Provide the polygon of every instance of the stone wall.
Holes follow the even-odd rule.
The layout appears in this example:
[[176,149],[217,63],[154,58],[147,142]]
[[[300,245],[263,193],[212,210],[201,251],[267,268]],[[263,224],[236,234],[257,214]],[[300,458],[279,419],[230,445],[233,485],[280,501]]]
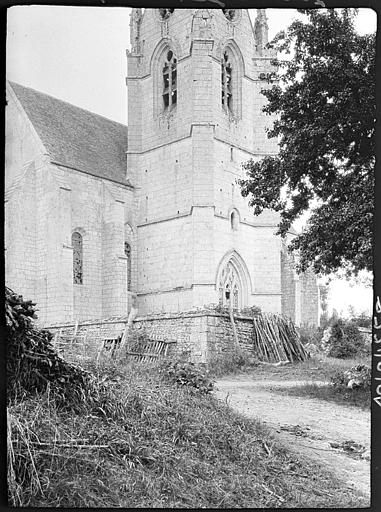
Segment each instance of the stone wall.
[[[211,359],[217,354],[232,351],[235,346],[233,330],[229,315],[224,313],[218,313],[207,309],[177,313],[168,313],[135,318],[133,333],[145,333],[149,339],[173,341],[177,343],[171,345],[170,354],[189,356],[192,360],[205,362]],[[240,346],[252,351],[253,322],[252,318],[235,313],[234,317]]]
[[[249,288],[246,306],[257,304],[266,311],[281,313],[280,240],[274,235],[279,216],[270,210],[255,218],[247,200],[241,196],[236,180],[245,174],[240,164],[252,157],[256,159],[277,152],[276,140],[267,139],[265,129],[271,125],[272,119],[261,111],[264,101],[260,91],[267,84],[259,75],[272,69],[270,53],[257,54],[254,34],[247,10],[240,11],[233,25],[228,22],[221,10],[209,10],[208,19],[197,9],[176,9],[167,21],[161,21],[156,9],[145,9],[140,29],[140,44],[138,53],[128,53],[128,134],[127,175],[139,189],[138,228],[138,310],[143,314],[186,311],[192,308],[203,308],[204,304],[217,303],[219,299],[216,278],[221,260],[234,249],[247,265],[251,282],[243,285]],[[162,69],[169,48],[177,57],[177,105],[172,109],[164,110],[162,96]],[[234,113],[227,113],[221,106],[221,58],[228,44],[232,54],[234,73]],[[239,215],[238,229],[232,230],[230,214],[235,207]]]
[[281,271],[282,293],[282,314],[290,319],[295,322],[295,296],[294,261],[292,256],[288,253],[285,247],[281,252]]
[[320,317],[320,296],[316,276],[311,270],[307,270],[305,273],[301,274],[301,323],[304,325],[318,326]]
[[[168,356],[183,356],[195,361],[204,362],[211,360],[215,355],[228,352],[234,349],[234,335],[229,315],[208,310],[201,310],[182,313],[168,313],[135,318],[133,329],[129,332],[133,340],[135,336],[143,334],[152,340],[163,340],[175,342],[169,346]],[[96,354],[102,340],[107,337],[118,336],[123,332],[127,321],[126,317],[95,321],[81,322],[78,326],[77,334],[81,336],[87,330],[87,344],[92,346],[89,350]],[[240,345],[250,351],[252,347],[253,326],[251,317],[235,314],[235,322]],[[48,327],[54,334],[58,332],[69,334],[73,334],[75,326],[71,323],[53,325]]]

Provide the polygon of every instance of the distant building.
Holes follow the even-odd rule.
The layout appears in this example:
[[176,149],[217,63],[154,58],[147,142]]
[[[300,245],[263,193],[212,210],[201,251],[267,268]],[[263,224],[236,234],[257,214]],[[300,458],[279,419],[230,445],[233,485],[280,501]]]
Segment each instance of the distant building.
[[318,324],[318,288],[313,273],[296,276],[292,259],[275,233],[279,219],[276,213],[269,211],[255,217],[235,180],[243,175],[241,162],[277,153],[277,141],[268,139],[265,130],[274,120],[261,111],[265,98],[259,91],[267,86],[266,75],[273,70],[271,51],[266,49],[267,23],[264,11],[260,8],[253,28],[247,10],[198,9],[131,9],[131,50],[127,52],[128,127],[21,85],[9,83],[7,89],[6,158],[6,283],[17,292],[37,302],[42,325],[127,315],[135,296],[140,316],[186,312],[212,304],[231,302],[235,310],[255,305],[266,311],[285,314],[298,323]]

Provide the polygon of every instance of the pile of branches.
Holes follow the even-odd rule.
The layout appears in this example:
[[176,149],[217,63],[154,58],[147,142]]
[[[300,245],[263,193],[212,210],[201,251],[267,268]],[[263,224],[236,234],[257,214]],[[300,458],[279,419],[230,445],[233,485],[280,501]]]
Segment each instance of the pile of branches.
[[78,366],[67,362],[58,355],[51,343],[52,335],[49,331],[36,328],[33,321],[36,317],[35,304],[31,301],[24,300],[22,296],[15,293],[6,287],[5,296],[6,331],[7,341],[7,397],[8,403],[21,400],[28,395],[44,391],[49,387],[61,405],[72,405],[77,401],[82,399],[84,394],[88,394],[92,387],[93,375]]
[[261,314],[263,315],[253,317],[253,330],[254,334],[253,338],[254,350],[258,358],[262,361],[273,363],[274,362],[281,362],[287,360],[291,362],[302,361],[306,360],[309,356],[302,344],[299,336],[292,321],[274,314]]

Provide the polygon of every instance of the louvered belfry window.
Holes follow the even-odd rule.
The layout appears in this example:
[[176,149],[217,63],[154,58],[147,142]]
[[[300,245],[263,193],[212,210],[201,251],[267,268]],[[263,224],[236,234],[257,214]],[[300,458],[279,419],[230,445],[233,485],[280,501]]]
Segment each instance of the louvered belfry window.
[[232,110],[232,67],[229,61],[229,57],[226,51],[222,57],[221,70],[221,75],[222,97],[222,105],[225,110]]
[[72,235],[73,259],[73,283],[79,285],[83,284],[83,246],[82,235],[75,231]]
[[172,51],[168,50],[167,57],[163,69],[163,101],[165,110],[170,108],[176,105],[177,101],[177,61]]

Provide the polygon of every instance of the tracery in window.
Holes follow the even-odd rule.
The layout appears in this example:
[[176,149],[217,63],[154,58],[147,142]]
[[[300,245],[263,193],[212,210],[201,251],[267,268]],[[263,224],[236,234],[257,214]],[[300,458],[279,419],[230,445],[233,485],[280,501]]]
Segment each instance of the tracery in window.
[[124,249],[125,255],[127,259],[127,291],[130,291],[131,289],[131,247],[129,243],[127,242],[125,242]]
[[177,61],[172,51],[170,49],[167,54],[162,73],[163,73],[163,99],[164,109],[169,109],[176,105],[177,101]]
[[174,11],[174,9],[164,8],[160,8],[159,11],[160,17],[164,20],[168,19]]
[[221,77],[222,99],[222,104],[223,108],[227,111],[232,109],[232,93],[233,95],[232,86],[232,68],[227,51],[223,55],[221,66]]
[[237,271],[231,261],[229,261],[226,266],[222,269],[218,288],[219,290],[219,301],[222,306],[228,307],[230,302],[234,309],[240,309],[241,293],[241,285],[239,276]]
[[83,284],[83,244],[82,235],[78,232],[74,232],[72,235],[73,259],[73,283],[79,285]]

